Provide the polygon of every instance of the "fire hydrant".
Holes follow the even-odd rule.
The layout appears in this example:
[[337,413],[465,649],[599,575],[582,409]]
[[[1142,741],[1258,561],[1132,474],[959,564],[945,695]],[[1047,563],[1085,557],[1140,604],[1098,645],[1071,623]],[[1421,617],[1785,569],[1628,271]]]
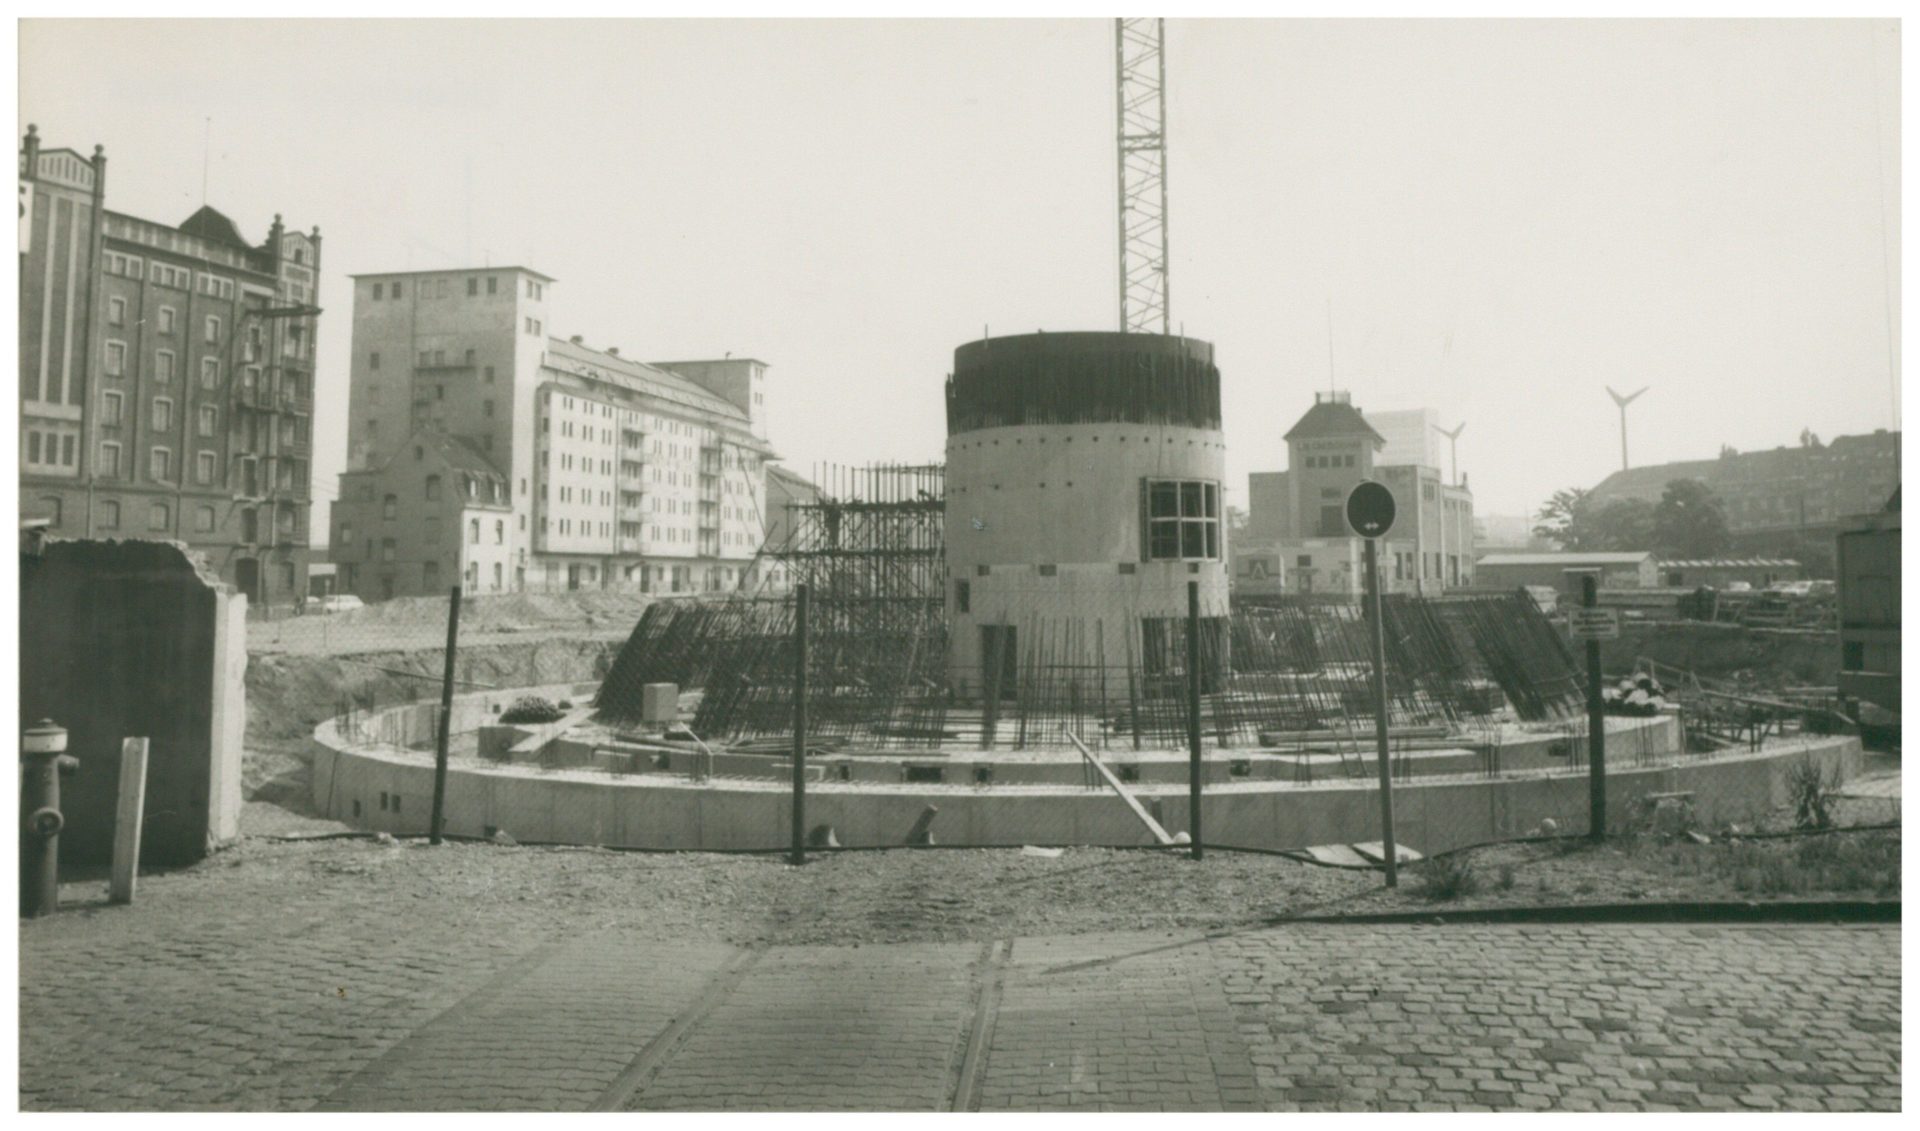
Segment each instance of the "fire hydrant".
[[46,718],[24,732],[22,749],[21,916],[29,918],[52,914],[58,907],[58,836],[65,822],[60,807],[60,778],[76,771],[80,763],[65,753],[69,732]]

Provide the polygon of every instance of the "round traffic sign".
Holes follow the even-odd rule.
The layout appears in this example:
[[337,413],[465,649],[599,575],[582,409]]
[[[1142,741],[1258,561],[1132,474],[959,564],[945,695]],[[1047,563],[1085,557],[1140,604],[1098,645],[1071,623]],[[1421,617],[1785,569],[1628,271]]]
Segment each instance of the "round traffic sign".
[[1392,492],[1381,483],[1370,481],[1363,481],[1352,489],[1346,500],[1345,512],[1348,525],[1357,534],[1367,539],[1384,537],[1392,527],[1395,519],[1395,502]]

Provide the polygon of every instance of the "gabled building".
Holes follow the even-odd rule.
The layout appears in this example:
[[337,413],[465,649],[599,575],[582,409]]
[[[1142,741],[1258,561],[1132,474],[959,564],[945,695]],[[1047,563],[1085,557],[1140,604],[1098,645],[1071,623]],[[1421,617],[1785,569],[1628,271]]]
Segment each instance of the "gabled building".
[[511,588],[512,549],[508,531],[513,518],[508,477],[467,441],[430,428],[412,433],[376,466],[344,473],[332,514],[333,534],[330,555],[337,568],[337,591],[384,599],[403,594],[422,595],[443,594],[458,583],[466,595],[503,593]]
[[1423,446],[1408,428],[1431,424],[1431,411],[1389,414],[1395,444],[1341,392],[1315,394],[1315,403],[1286,434],[1289,467],[1285,471],[1252,473],[1249,478],[1249,519],[1246,534],[1234,547],[1236,587],[1251,592],[1358,594],[1363,584],[1360,567],[1363,547],[1346,526],[1344,510],[1347,494],[1364,479],[1381,482],[1395,495],[1397,521],[1380,548],[1381,568],[1389,591],[1428,593],[1472,584],[1475,540],[1471,492],[1465,486],[1446,483],[1438,466],[1384,462],[1389,452],[1437,455],[1437,446]]

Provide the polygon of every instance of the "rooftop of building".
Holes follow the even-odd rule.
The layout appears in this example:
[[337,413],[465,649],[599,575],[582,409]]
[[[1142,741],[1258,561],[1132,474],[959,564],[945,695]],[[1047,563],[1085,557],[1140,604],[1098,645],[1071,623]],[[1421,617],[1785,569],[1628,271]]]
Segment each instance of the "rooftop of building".
[[509,506],[509,477],[494,464],[488,456],[470,442],[434,428],[420,428],[409,436],[406,442],[398,446],[378,466],[345,472],[346,476],[383,474],[412,449],[417,447],[422,449],[421,458],[428,452],[449,469],[494,485],[499,490],[472,500],[481,505]]
[[496,272],[518,272],[549,283],[557,281],[552,277],[533,269],[515,265],[494,265],[479,267],[427,269],[383,272],[351,273],[348,278],[361,279],[408,278],[418,276],[463,275],[475,275]]
[[591,369],[590,375],[608,381],[642,395],[650,396],[717,415],[739,424],[746,424],[750,418],[745,410],[685,376],[605,350],[599,350],[569,339],[549,338],[548,351],[550,360],[557,357]]
[[1652,558],[1651,551],[1611,552],[1588,552],[1559,551],[1555,552],[1491,553],[1479,558],[1477,565],[1482,566],[1522,566],[1567,565],[1582,563],[1602,565],[1636,565]]
[[658,367],[668,367],[682,365],[690,366],[737,363],[748,363],[760,365],[765,367],[769,364],[759,359],[751,357],[733,357],[729,355],[722,358],[693,359],[664,361],[655,361],[647,364]]
[[1358,436],[1370,436],[1376,447],[1384,445],[1385,439],[1351,403],[1350,396],[1344,392],[1315,393],[1315,403],[1283,437],[1289,442],[1306,438],[1328,438]]
[[1836,436],[1831,441],[1746,452],[1728,451],[1715,458],[1646,465],[1613,472],[1593,488],[1594,493],[1603,497],[1615,495],[1658,496],[1669,482],[1680,479],[1698,479],[1711,485],[1718,481],[1779,475],[1791,476],[1810,459],[1824,454],[1851,455],[1878,448],[1890,452],[1898,448],[1899,431],[1876,430],[1872,433]]
[[1674,559],[1658,558],[1658,563],[1661,567],[1687,569],[1726,569],[1759,568],[1771,569],[1798,568],[1802,563],[1794,559],[1766,558],[1686,559]]

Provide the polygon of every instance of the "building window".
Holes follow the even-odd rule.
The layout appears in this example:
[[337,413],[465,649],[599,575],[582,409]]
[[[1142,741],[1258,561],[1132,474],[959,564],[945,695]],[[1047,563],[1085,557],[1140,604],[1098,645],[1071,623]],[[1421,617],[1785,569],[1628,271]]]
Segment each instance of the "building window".
[[382,540],[381,548],[382,560],[386,562],[391,562],[395,560],[395,540],[391,538],[386,538]]
[[173,380],[175,356],[171,351],[158,351],[156,357],[155,380],[162,383],[168,383]]
[[1147,558],[1154,560],[1200,560],[1217,559],[1219,554],[1218,486],[1215,482],[1194,480],[1147,480],[1145,484],[1148,505]]
[[106,477],[118,477],[120,473],[120,466],[121,444],[110,442],[102,444],[100,456],[100,474]]
[[494,417],[494,401],[489,399],[483,401],[483,416],[489,418]]
[[504,520],[500,519],[495,519],[495,544],[504,544]]
[[116,392],[108,392],[103,394],[102,407],[102,425],[117,426],[122,423],[123,394]]
[[220,340],[221,321],[219,317],[209,315],[205,321],[205,328],[204,341],[209,344],[218,344]]
[[124,376],[126,348],[125,342],[115,341],[107,341],[105,348],[105,372],[112,376]]
[[173,405],[172,399],[164,398],[156,398],[153,403],[152,426],[156,431],[169,431],[172,426],[171,420]]
[[402,297],[403,291],[401,281],[393,281],[391,285],[392,298],[397,300]]
[[372,286],[372,299],[377,301],[383,298],[383,283],[375,282]]
[[489,277],[487,280],[487,294],[492,295],[497,293],[497,285],[498,281],[497,277]]
[[203,388],[214,389],[218,387],[220,376],[220,361],[215,358],[203,358],[201,369],[201,384]]
[[120,524],[120,504],[116,501],[108,500],[101,502],[99,526],[103,529],[117,529]]
[[441,478],[437,475],[429,475],[425,481],[425,497],[429,500],[437,500],[440,496]]
[[170,449],[161,447],[152,449],[150,456],[150,478],[161,481],[170,481],[171,477]]
[[109,299],[108,321],[110,325],[117,326],[125,325],[125,299],[118,297],[114,297]]
[[211,437],[215,435],[217,430],[217,408],[210,405],[203,405],[198,410],[198,434],[203,437]]
[[470,520],[470,542],[474,544],[479,544],[481,540],[480,521],[477,518]]
[[468,296],[477,296],[478,292],[478,277],[470,277],[466,280],[467,290]]
[[165,335],[170,335],[174,333],[174,328],[176,312],[174,308],[169,306],[161,306],[158,311],[158,333]]
[[378,351],[372,351],[369,356],[369,367],[370,371],[380,371],[380,355]]
[[196,454],[196,481],[201,485],[211,484],[214,478],[215,464],[215,457],[213,452],[203,451]]
[[170,507],[164,503],[154,503],[150,506],[149,521],[150,530],[161,531],[166,531],[170,529],[171,523]]
[[391,520],[397,517],[397,495],[389,493],[384,496],[383,505],[383,518]]
[[214,531],[216,527],[216,515],[215,508],[211,506],[200,506],[196,512],[196,531],[203,533],[209,533]]

